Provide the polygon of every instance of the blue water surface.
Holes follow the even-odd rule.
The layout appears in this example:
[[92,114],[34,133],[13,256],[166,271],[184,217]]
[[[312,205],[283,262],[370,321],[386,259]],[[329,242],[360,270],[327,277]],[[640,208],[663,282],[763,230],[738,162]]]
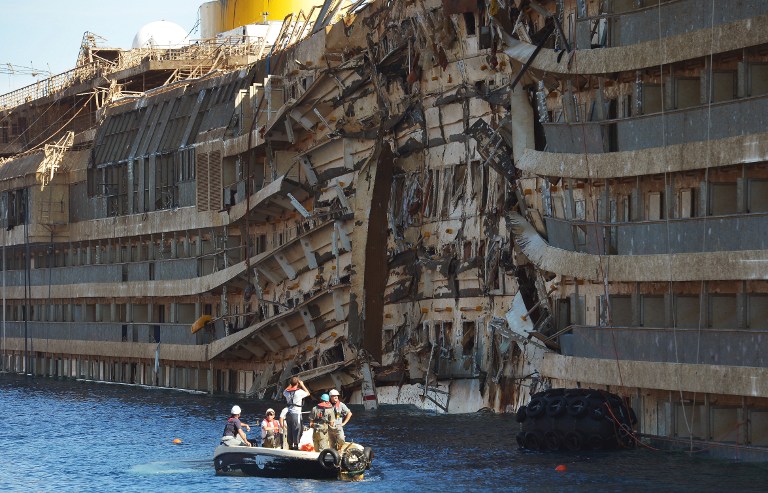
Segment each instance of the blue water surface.
[[[331,489],[335,492],[461,492],[478,491],[533,492],[768,492],[768,464],[736,463],[644,448],[625,451],[560,454],[519,451],[514,438],[519,428],[513,416],[483,413],[447,416],[417,411],[411,407],[387,406],[373,413],[353,406],[354,415],[346,430],[349,439],[374,448],[375,460],[363,481],[357,482],[220,477],[213,474],[212,453],[220,437],[229,408],[236,403],[243,408],[243,420],[251,424],[269,407],[282,407],[279,403],[138,387],[0,374],[0,449],[5,460],[0,468],[0,491],[143,491],[223,492],[232,491],[311,492]],[[565,465],[566,472],[554,471],[558,465]]]

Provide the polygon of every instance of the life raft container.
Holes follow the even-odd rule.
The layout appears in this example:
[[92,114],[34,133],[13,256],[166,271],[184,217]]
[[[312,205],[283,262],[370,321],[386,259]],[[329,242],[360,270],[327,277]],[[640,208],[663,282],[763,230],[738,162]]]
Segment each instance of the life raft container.
[[520,423],[520,430],[517,436],[517,442],[520,448],[538,451],[551,451],[564,450],[571,451],[628,448],[634,447],[636,443],[636,435],[634,429],[637,419],[634,411],[622,397],[606,391],[593,389],[565,389],[559,388],[536,393],[532,395],[528,404],[518,409],[515,420]]

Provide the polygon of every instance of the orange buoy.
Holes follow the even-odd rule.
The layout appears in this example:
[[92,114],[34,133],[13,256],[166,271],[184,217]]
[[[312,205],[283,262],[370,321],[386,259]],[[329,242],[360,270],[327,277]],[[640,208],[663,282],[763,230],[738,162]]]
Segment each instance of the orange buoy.
[[565,465],[561,464],[561,465],[556,466],[555,470],[559,472],[564,472],[568,469],[567,468]]
[[182,442],[182,440],[178,438],[175,438],[173,441],[174,444],[181,444]]
[[314,447],[312,444],[304,443],[300,448],[300,450],[305,451],[311,452],[314,451]]

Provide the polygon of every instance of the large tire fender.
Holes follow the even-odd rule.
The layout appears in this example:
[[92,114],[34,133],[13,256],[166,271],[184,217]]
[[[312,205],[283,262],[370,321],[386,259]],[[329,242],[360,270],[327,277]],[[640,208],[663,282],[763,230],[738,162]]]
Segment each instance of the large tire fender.
[[363,455],[366,461],[368,468],[371,464],[374,458],[374,453],[372,448],[370,447],[364,447],[363,451]]
[[526,407],[526,413],[528,417],[535,418],[540,416],[544,414],[546,408],[546,404],[544,399],[540,397],[533,397],[529,403]]
[[546,412],[547,416],[553,417],[557,417],[564,413],[566,409],[567,405],[566,397],[561,396],[557,396],[547,400]]
[[321,451],[317,459],[324,468],[329,470],[338,468],[340,464],[341,460],[339,455],[337,451],[333,449],[328,448]]
[[353,448],[349,448],[344,454],[341,461],[342,470],[349,473],[356,474],[362,473],[366,468],[365,454],[364,450]]
[[588,413],[589,407],[589,402],[587,398],[583,396],[577,396],[572,398],[568,400],[567,410],[569,415],[575,417],[581,417]]
[[567,432],[563,441],[564,447],[569,451],[580,451],[583,446],[583,439],[581,434],[577,431],[570,431]]

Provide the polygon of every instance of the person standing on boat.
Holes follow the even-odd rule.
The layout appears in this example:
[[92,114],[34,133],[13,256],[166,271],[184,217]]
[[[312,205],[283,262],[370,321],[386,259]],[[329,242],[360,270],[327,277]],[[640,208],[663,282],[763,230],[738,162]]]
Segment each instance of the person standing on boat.
[[266,410],[266,418],[261,422],[262,434],[262,446],[268,448],[281,448],[282,442],[282,436],[280,432],[281,428],[280,423],[275,418],[275,412],[272,408]]
[[310,427],[313,428],[313,444],[316,452],[318,452],[330,447],[329,434],[329,426],[333,420],[333,414],[328,394],[321,394],[321,402],[311,410],[311,414]]
[[333,414],[333,419],[329,431],[329,436],[331,445],[338,450],[342,448],[345,442],[345,436],[343,427],[348,423],[352,416],[352,413],[346,405],[340,401],[339,393],[336,389],[332,389],[329,393],[331,407]]
[[287,424],[289,447],[292,450],[298,450],[298,446],[302,432],[301,415],[301,411],[302,403],[304,398],[310,396],[310,392],[301,380],[297,376],[293,376],[283,393],[288,405]]
[[243,426],[250,432],[250,426],[240,421],[241,408],[236,405],[231,408],[231,415],[228,419],[221,441],[221,444],[229,446],[251,446],[251,443],[247,439],[245,432],[243,430]]
[[286,422],[288,411],[288,407],[284,407],[281,411],[279,417],[279,424],[281,432],[281,448],[287,448],[289,444],[288,445],[287,432],[287,426]]

